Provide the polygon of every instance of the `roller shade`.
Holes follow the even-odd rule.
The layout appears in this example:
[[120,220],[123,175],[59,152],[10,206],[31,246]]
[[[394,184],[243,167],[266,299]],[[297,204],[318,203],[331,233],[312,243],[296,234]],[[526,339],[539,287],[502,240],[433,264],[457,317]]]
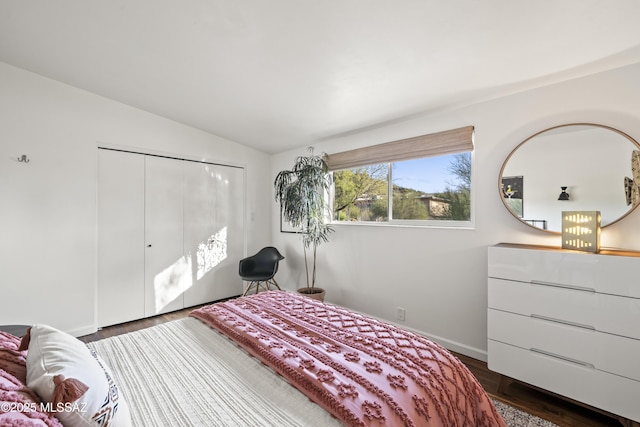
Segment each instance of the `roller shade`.
[[418,158],[472,151],[474,127],[469,126],[460,128],[434,133],[356,149],[338,153],[326,155],[325,159],[330,170],[336,170],[353,168],[363,166],[400,161]]

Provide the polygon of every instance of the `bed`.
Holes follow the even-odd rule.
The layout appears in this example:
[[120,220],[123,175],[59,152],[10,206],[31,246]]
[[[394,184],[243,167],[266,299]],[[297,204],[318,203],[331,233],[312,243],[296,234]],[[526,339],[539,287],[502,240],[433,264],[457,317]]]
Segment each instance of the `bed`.
[[[108,375],[118,384],[121,406],[126,400],[126,415],[134,426],[330,426],[334,425],[373,426],[506,426],[489,397],[466,367],[444,348],[419,335],[343,308],[284,291],[269,291],[207,306],[193,311],[188,317],[127,334],[87,344],[88,348],[110,371]],[[108,425],[127,425],[118,421]]]

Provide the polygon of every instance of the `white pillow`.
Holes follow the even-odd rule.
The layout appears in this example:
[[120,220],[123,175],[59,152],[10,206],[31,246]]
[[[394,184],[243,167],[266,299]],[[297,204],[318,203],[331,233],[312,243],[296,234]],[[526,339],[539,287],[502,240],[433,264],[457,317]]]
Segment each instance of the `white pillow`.
[[[28,335],[22,339],[29,339],[27,358],[27,386],[35,391],[45,403],[49,405],[57,417],[66,427],[79,426],[96,426],[125,427],[131,425],[131,421],[128,406],[119,390],[109,369],[100,357],[79,340],[66,333],[45,325],[36,324],[32,326]],[[53,402],[58,392],[58,402]],[[63,386],[58,385],[65,379]]]

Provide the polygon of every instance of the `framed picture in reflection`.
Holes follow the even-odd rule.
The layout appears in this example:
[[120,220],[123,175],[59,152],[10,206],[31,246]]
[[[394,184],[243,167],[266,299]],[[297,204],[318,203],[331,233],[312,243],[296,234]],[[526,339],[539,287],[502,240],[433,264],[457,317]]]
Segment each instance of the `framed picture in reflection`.
[[523,176],[513,176],[509,177],[502,177],[501,183],[503,196],[505,200],[505,202],[513,212],[521,218],[523,218]]

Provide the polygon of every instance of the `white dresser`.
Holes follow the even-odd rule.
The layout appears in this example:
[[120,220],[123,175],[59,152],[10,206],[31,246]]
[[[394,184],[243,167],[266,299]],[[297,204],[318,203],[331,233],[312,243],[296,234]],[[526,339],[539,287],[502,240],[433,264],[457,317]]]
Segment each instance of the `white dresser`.
[[548,247],[508,244],[500,244],[488,248],[488,366],[491,370],[640,423],[640,252],[603,251],[597,255]]

